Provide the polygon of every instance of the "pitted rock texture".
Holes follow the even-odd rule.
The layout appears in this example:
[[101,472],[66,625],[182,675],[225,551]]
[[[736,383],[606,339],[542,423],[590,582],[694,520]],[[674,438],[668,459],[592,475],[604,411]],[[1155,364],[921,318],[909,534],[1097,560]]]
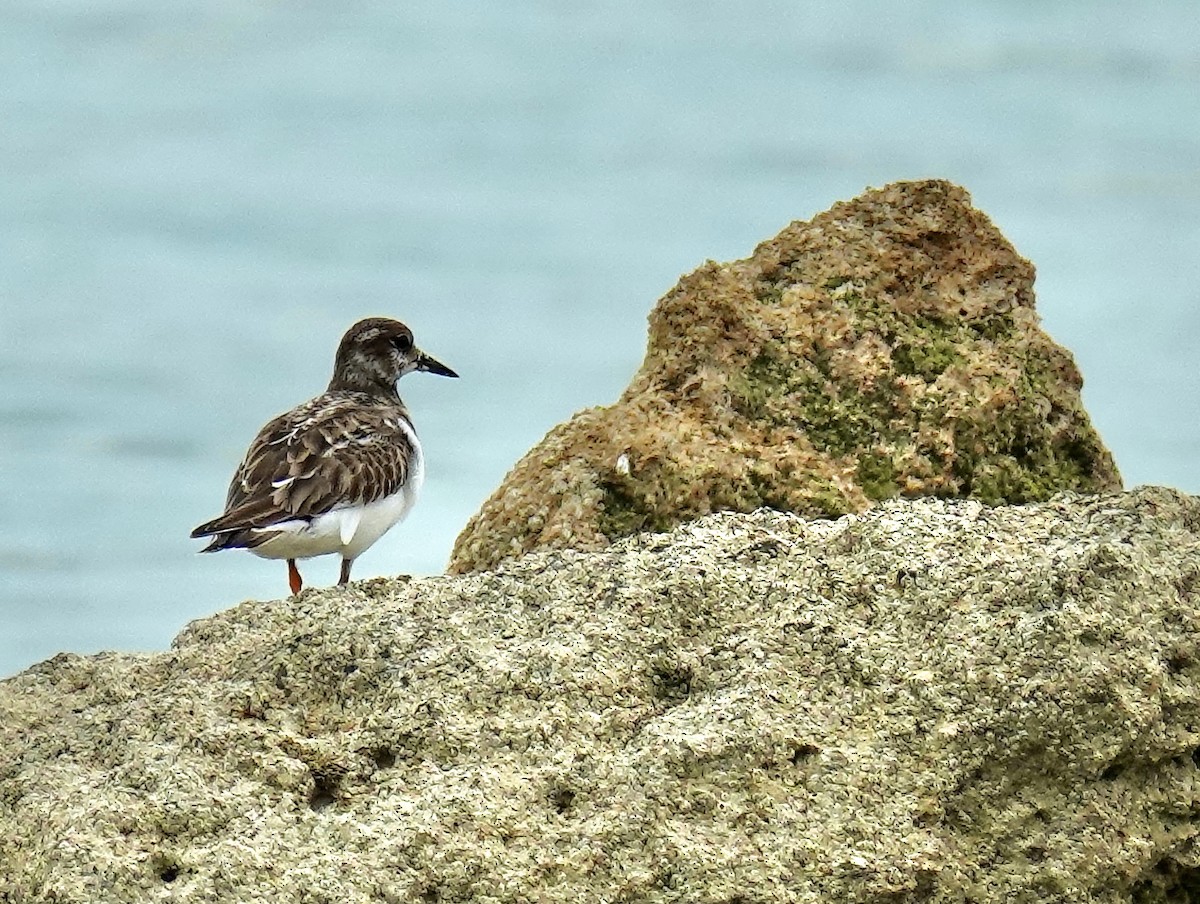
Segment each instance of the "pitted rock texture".
[[133,902],[593,902],[812,904],[831,902],[1171,902],[1191,900],[1200,868],[1200,499],[1151,488],[1133,493],[991,508],[974,501],[888,501],[864,514],[813,522],[775,512],[712,515],[665,534],[643,534],[596,553],[540,551],[492,574],[358,583],[273,603],[249,603],[190,626],[165,655],[59,657],[0,684],[0,902]]
[[651,313],[648,348],[643,365],[616,405],[584,411],[552,431],[517,464],[459,536],[449,565],[452,573],[483,569],[536,548],[601,549],[613,540],[643,530],[659,531],[713,511],[770,508],[817,517],[860,511],[880,500],[900,496],[972,497],[993,504],[1044,500],[1063,489],[1089,492],[1121,489],[1117,468],[1080,404],[1081,377],[1071,356],[1042,332],[1034,306],[1034,271],[960,188],[941,181],[892,184],[788,227],[742,262],[703,265],[663,298]]

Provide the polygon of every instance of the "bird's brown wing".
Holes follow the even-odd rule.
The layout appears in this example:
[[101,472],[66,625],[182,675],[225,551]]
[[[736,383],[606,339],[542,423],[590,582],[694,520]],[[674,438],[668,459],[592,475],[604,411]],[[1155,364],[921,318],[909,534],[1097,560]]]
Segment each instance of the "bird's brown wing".
[[209,549],[259,545],[274,534],[263,529],[287,520],[310,520],[344,503],[370,503],[394,493],[405,483],[414,452],[411,425],[403,408],[393,404],[369,404],[358,393],[327,393],[272,420],[259,432],[234,476],[228,491],[225,513],[195,529],[193,537],[216,536]]

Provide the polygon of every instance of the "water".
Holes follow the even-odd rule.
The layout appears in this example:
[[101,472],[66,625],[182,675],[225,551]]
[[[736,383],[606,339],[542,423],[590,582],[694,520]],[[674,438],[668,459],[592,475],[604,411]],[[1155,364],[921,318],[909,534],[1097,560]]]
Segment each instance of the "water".
[[[0,8],[0,659],[1,676],[61,650],[160,650],[186,622],[247,598],[275,598],[286,591],[284,565],[234,553],[199,557],[189,528],[219,512],[228,477],[261,422],[324,388],[337,338],[357,317],[385,313],[409,322],[423,346],[463,374],[458,382],[415,374],[401,383],[431,460],[424,498],[412,516],[359,560],[355,575],[441,571],[456,533],[525,449],[577,409],[615,399],[640,361],[652,302],[702,260],[741,258],[787,223],[890,180],[936,176],[959,181],[1039,270],[1039,305],[1049,332],[1075,352],[1087,380],[1085,401],[1130,484],[1153,481],[1200,493],[1200,377],[1194,362],[1200,326],[1200,21],[1192,1],[957,4],[938,0],[800,3],[543,2],[423,4],[8,0]],[[335,581],[337,561],[322,558],[305,569],[313,585]]]

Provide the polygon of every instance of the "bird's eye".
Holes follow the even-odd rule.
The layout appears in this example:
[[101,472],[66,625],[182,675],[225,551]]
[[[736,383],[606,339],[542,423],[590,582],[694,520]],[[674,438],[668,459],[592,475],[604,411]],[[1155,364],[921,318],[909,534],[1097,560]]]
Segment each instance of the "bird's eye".
[[413,340],[411,336],[407,335],[400,335],[393,338],[392,343],[398,351],[405,353],[411,350],[413,346]]

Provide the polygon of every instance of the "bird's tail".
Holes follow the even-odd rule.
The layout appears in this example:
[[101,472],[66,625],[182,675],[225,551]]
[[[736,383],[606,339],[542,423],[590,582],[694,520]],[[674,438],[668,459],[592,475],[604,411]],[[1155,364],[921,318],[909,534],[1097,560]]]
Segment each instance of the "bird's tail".
[[191,532],[191,537],[196,539],[211,537],[210,544],[201,552],[214,552],[226,549],[247,548],[257,547],[277,535],[269,528],[279,517],[278,512],[270,507],[270,500],[260,500],[233,507],[220,516],[197,527]]
[[205,553],[234,548],[244,548],[245,544],[243,536],[246,532],[243,526],[228,525],[227,514],[200,525],[193,530],[190,535],[194,539],[209,538],[211,542],[201,552]]

